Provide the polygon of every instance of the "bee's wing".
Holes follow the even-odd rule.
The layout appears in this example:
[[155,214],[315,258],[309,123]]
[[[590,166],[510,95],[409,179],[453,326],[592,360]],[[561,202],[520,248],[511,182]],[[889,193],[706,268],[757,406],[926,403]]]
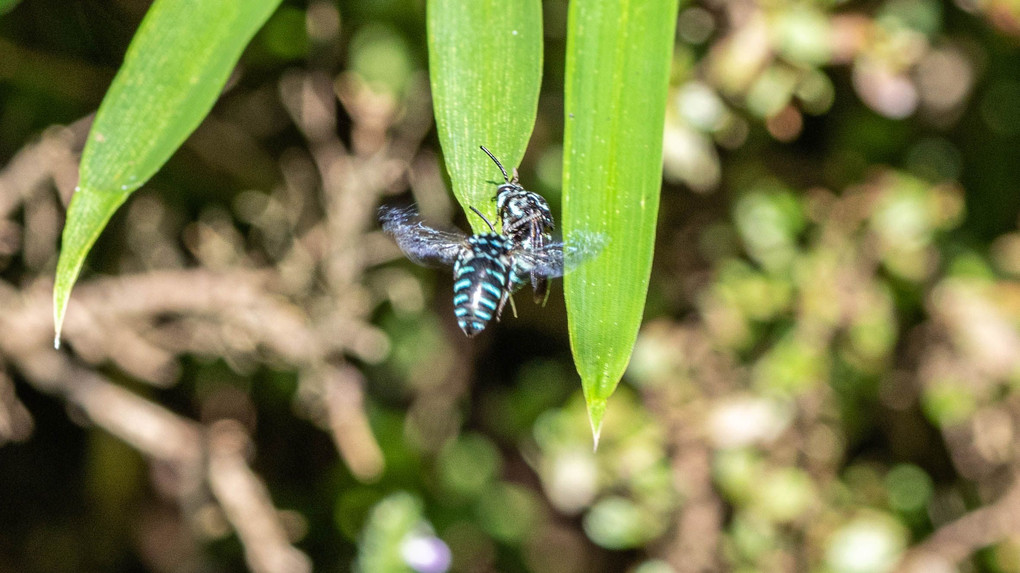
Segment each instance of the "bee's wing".
[[608,242],[607,238],[603,233],[573,232],[566,243],[556,242],[546,244],[539,249],[529,250],[513,253],[522,268],[530,268],[529,272],[533,275],[537,275],[552,278],[559,277],[598,255]]
[[387,207],[381,207],[379,213],[383,231],[394,237],[401,251],[413,261],[420,264],[433,265],[452,265],[460,254],[467,236],[461,233],[437,230],[424,224],[415,208],[411,207],[402,209]]

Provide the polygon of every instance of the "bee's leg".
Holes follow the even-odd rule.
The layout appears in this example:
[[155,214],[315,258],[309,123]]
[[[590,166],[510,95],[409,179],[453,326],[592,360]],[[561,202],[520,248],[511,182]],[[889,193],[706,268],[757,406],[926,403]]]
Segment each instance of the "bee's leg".
[[[541,238],[544,230],[542,226],[542,221],[540,216],[533,214],[528,222],[530,236],[533,242]],[[540,247],[544,243],[540,241],[533,246]]]
[[517,313],[514,301],[513,300],[512,295],[509,289],[504,289],[503,293],[501,297],[495,314],[497,322],[500,321],[502,311],[508,300],[510,303],[514,318],[517,318]]
[[532,277],[532,283],[534,294],[534,299],[535,303],[545,307],[550,294],[549,281],[544,277],[533,274]]

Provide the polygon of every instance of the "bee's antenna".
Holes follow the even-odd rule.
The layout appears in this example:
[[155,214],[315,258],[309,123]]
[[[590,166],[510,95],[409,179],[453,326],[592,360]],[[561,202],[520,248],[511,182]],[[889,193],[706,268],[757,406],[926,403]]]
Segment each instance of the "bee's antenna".
[[492,233],[495,233],[495,230],[493,226],[483,214],[477,209],[473,206],[470,206],[470,209],[476,213],[489,227]]
[[484,146],[479,146],[495,163],[502,173],[504,178],[505,182],[509,183],[510,179],[507,173],[504,168],[494,155]]

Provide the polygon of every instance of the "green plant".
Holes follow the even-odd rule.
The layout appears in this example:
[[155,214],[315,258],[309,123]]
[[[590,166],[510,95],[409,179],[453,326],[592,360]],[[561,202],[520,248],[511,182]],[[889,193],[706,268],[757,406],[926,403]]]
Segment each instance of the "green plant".
[[[661,172],[662,131],[677,0],[649,3],[613,1],[571,4],[568,28],[563,228],[569,241],[572,230],[582,230],[606,237],[606,244],[597,257],[566,278],[565,285],[572,347],[586,397],[596,444],[606,403],[626,368],[641,320],[651,265]],[[275,9],[280,0],[263,0],[254,4],[159,0],[146,16],[97,115],[82,157],[80,185],[69,206],[54,290],[55,341],[57,345],[69,297],[88,251],[117,208],[160,168],[208,113],[248,41]],[[478,145],[486,145],[510,167],[519,163],[535,122],[542,67],[542,4],[537,0],[523,2],[431,0],[427,8],[431,82],[438,129],[455,194],[467,213],[472,206],[495,220],[490,181],[495,168],[483,158]],[[483,231],[486,223],[471,216],[473,229]]]
[[[488,181],[499,180],[498,171],[478,147],[485,144],[508,169],[517,165],[523,156],[535,122],[542,68],[542,14],[540,0],[503,1],[491,0],[464,2],[457,0],[430,0],[427,6],[427,16],[430,77],[438,133],[455,195],[467,214],[472,206],[478,209],[491,221],[495,221],[494,188]],[[474,215],[468,217],[475,232],[487,231],[487,225]]]
[[69,205],[54,287],[55,345],[59,345],[60,332],[71,291],[89,251],[115,211],[164,164],[208,113],[215,102],[246,45],[279,4],[280,0],[269,0],[206,2],[199,0],[157,0],[150,9],[131,43],[122,66],[103,100],[89,135],[81,160],[79,186]]
[[570,4],[566,74],[566,123],[564,141],[564,235],[578,230],[605,234],[608,242],[600,256],[566,277],[564,283],[572,351],[581,378],[596,446],[607,401],[618,384],[629,361],[643,313],[651,268],[662,171],[662,140],[669,72],[678,4],[677,0],[653,2],[619,0],[598,2],[574,2]]
[[[619,1],[572,2],[568,25],[563,232],[568,241],[573,230],[606,237],[606,245],[596,258],[565,277],[571,343],[587,402],[596,444],[606,404],[627,366],[641,320],[651,264],[662,167],[662,137],[669,72],[678,1],[648,3]],[[463,3],[450,0],[434,0],[428,6],[430,69],[439,133],[457,198],[466,211],[473,205],[492,216],[491,189],[482,183],[495,169],[479,157],[477,145],[486,144],[509,165],[517,164],[533,125],[541,70],[540,9],[537,2],[510,3],[500,2]],[[484,222],[469,216],[476,231],[485,230]]]

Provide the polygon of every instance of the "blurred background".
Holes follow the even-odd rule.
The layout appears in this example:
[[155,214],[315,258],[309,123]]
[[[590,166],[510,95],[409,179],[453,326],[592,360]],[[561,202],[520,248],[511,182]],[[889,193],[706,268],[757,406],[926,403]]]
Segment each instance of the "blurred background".
[[[681,4],[665,134],[662,202],[646,317],[628,372],[610,404],[599,450],[595,453],[569,350],[560,286],[544,309],[519,296],[518,312],[470,341],[453,321],[450,272],[413,266],[377,228],[377,206],[414,201],[434,225],[468,227],[449,194],[429,101],[423,0],[285,2],[251,44],[215,110],[168,164],[120,210],[94,249],[70,305],[62,350],[52,350],[51,288],[61,227],[88,125],[149,3],[129,0],[23,0],[0,17],[0,572],[131,571],[495,571],[656,573],[786,571],[850,572],[1020,572],[1020,192],[1020,5],[1014,0],[882,0],[867,2],[711,0]],[[537,123],[520,179],[559,210],[566,1],[544,1],[545,73]]]

